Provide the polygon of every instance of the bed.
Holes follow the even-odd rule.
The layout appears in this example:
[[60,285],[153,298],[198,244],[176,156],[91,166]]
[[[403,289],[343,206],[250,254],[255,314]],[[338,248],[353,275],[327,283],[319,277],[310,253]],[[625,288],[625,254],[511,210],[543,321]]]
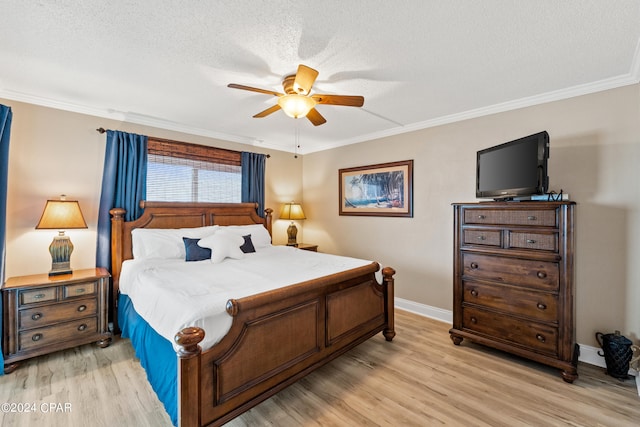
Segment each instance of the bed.
[[114,326],[121,325],[122,336],[130,339],[152,386],[176,425],[185,426],[222,425],[316,369],[380,332],[388,342],[394,338],[394,270],[389,267],[382,268],[380,281],[375,278],[381,267],[374,261],[357,267],[276,289],[238,298],[229,298],[225,305],[226,315],[231,316],[230,329],[215,345],[205,350],[200,347],[205,335],[203,328],[192,326],[176,331],[173,343],[159,335],[136,311],[128,295],[119,292],[123,262],[133,259],[132,232],[137,229],[171,229],[260,224],[271,234],[272,210],[266,208],[264,219],[256,213],[257,204],[252,203],[233,204],[142,202],[144,214],[135,221],[124,222],[125,210],[118,208],[112,209],[112,301]]

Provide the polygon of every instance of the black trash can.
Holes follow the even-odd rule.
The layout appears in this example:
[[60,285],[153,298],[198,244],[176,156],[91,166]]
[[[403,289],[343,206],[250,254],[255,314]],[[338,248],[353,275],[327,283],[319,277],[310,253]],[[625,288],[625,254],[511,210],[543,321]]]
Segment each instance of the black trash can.
[[595,336],[604,353],[597,352],[600,356],[604,355],[608,374],[614,378],[623,379],[628,379],[629,364],[633,354],[632,345],[632,341],[621,335],[619,331],[615,331],[615,333],[603,334],[600,332],[596,332]]

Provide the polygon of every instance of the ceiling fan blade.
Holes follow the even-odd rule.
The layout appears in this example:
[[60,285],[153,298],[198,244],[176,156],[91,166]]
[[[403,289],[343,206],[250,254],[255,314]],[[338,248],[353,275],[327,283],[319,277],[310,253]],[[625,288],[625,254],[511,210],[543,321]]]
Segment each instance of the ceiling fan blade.
[[279,104],[275,104],[275,105],[253,116],[255,118],[261,118],[271,114],[281,109],[280,105]]
[[309,121],[311,121],[314,126],[318,126],[323,124],[326,123],[326,119],[314,108],[312,108],[308,113],[306,116]]
[[316,79],[319,73],[315,70],[302,64],[300,64],[297,71],[293,86],[294,91],[299,94],[306,95],[311,91],[312,86]]
[[232,83],[228,85],[229,88],[233,88],[250,91],[277,96],[283,96],[283,94],[278,92],[257,88],[241,85]]
[[315,94],[311,96],[318,104],[337,105],[358,107],[362,107],[364,103],[364,97],[360,96],[329,95],[323,94]]

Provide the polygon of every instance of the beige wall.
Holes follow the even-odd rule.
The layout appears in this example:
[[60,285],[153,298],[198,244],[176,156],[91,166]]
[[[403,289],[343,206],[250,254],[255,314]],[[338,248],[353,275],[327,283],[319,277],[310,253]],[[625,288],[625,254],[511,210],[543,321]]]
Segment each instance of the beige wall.
[[[319,244],[322,251],[373,259],[396,269],[396,297],[447,310],[452,310],[452,202],[475,202],[475,157],[478,150],[546,129],[551,139],[549,170],[551,190],[563,189],[577,204],[576,304],[577,308],[577,341],[595,347],[594,333],[618,331],[637,342],[640,337],[640,171],[640,84],[599,93],[469,120],[308,155],[304,157],[303,177],[304,203],[307,219],[304,224],[305,241]],[[338,215],[338,168],[414,159],[414,218],[397,218],[347,217]]]
[[[302,158],[294,159],[293,154],[224,141],[173,132],[145,126],[125,123],[7,100],[0,99],[0,103],[12,107],[13,121],[11,131],[7,210],[7,243],[6,276],[44,273],[50,270],[52,261],[47,249],[56,232],[51,230],[35,230],[46,200],[64,194],[79,201],[89,228],[85,230],[67,230],[75,247],[71,260],[72,269],[95,267],[96,230],[105,148],[106,134],[99,134],[95,129],[102,127],[170,139],[232,149],[267,153],[271,155],[267,162],[266,206],[274,209],[276,219],[281,204],[302,197],[301,175],[302,171]],[[286,243],[287,221],[274,220],[274,243]]]

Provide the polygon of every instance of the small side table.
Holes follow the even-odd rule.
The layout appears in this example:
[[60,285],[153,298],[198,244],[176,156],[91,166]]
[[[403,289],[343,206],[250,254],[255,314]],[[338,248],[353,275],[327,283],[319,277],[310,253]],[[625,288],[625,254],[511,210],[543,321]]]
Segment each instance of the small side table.
[[318,246],[318,245],[309,244],[305,243],[298,243],[296,247],[299,249],[310,251],[317,252]]
[[9,373],[16,369],[19,361],[88,343],[95,342],[101,347],[107,347],[111,342],[111,334],[108,330],[108,298],[109,272],[103,268],[76,270],[67,275],[52,276],[42,274],[9,278],[2,287],[3,308],[4,312],[3,329],[4,372]]

